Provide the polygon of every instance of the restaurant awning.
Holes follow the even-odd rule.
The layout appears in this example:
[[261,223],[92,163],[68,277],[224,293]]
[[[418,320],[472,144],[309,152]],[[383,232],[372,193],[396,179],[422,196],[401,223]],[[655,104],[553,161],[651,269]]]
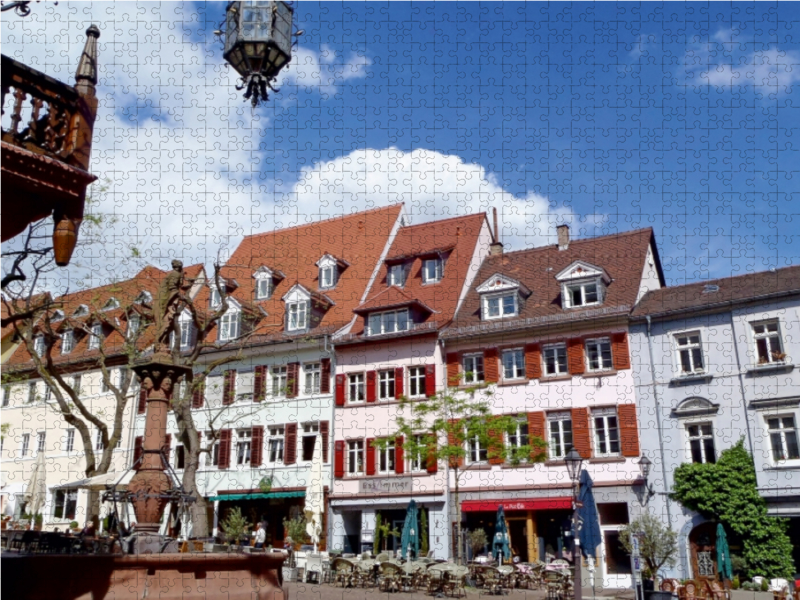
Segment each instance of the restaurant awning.
[[572,509],[572,499],[569,497],[556,497],[554,498],[526,499],[518,500],[471,500],[463,501],[461,506],[462,512],[496,512],[501,505],[505,511],[536,510]]
[[225,494],[207,497],[207,501],[226,501],[249,500],[269,499],[288,498],[298,498],[305,497],[305,491],[275,491],[277,492],[259,493],[235,494]]
[[54,490],[60,489],[75,488],[103,491],[114,485],[120,490],[126,489],[135,472],[129,471],[122,475],[113,472],[58,485],[49,487]]

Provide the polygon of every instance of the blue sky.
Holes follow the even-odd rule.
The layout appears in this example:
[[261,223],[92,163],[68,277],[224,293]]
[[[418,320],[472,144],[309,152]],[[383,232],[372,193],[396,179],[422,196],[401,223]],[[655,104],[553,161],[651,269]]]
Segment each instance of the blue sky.
[[211,33],[223,18],[225,3],[59,3],[58,7],[34,5],[31,18],[3,14],[2,51],[65,81],[72,78],[87,25],[100,25],[101,102],[92,171],[113,181],[101,205],[120,219],[102,245],[81,248],[78,263],[98,283],[119,273],[118,264],[136,245],[147,260],[166,267],[171,256],[208,263],[229,253],[245,234],[404,200],[414,223],[496,207],[501,212],[502,238],[513,250],[554,242],[555,223],[567,221],[577,237],[654,226],[668,283],[674,284],[800,263],[800,149],[798,145],[800,93],[800,8],[797,3],[333,3],[297,2],[295,27],[305,30],[290,68],[279,78],[280,91],[254,113],[234,88],[235,79]]

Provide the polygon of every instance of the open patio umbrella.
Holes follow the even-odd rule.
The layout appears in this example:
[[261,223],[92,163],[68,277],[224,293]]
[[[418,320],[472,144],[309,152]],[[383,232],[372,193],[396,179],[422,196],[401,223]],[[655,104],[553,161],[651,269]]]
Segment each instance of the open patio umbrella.
[[717,527],[716,538],[717,566],[718,572],[722,579],[732,580],[732,569],[730,553],[725,530],[723,525],[720,522]]
[[307,522],[306,531],[314,545],[314,550],[316,554],[322,531],[322,518],[324,507],[323,462],[321,436],[317,435],[316,438],[309,476],[309,481],[306,490],[304,513]]
[[492,547],[492,553],[493,557],[497,557],[500,563],[503,558],[507,560],[511,558],[508,530],[505,518],[503,506],[499,505],[497,512],[495,527],[495,532]]
[[408,505],[404,524],[401,536],[401,558],[411,558],[406,555],[413,551],[414,558],[419,558],[419,546],[420,542],[419,529],[417,521],[418,515],[418,509],[415,500],[412,499]]
[[34,515],[38,514],[43,509],[46,502],[47,491],[46,482],[46,473],[47,467],[45,459],[45,453],[40,451],[38,454],[27,488],[25,492],[26,510],[29,514]]
[[592,491],[593,481],[586,470],[582,470],[580,481],[580,491],[578,499],[581,504],[578,510],[578,514],[581,524],[579,531],[579,538],[581,546],[581,551],[584,557],[589,558],[596,558],[597,554],[597,548],[602,542],[602,537],[597,509]]

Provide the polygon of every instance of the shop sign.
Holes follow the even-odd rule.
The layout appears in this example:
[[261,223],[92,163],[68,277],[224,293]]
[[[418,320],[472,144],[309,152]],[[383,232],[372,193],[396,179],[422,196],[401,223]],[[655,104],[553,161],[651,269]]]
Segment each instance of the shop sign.
[[405,477],[403,478],[367,479],[359,480],[359,492],[366,494],[397,494],[406,493],[410,494],[412,491],[412,481],[411,477]]
[[565,509],[572,508],[572,499],[567,497],[557,497],[555,498],[519,500],[468,500],[462,502],[462,512],[487,512],[491,511],[496,512],[501,505],[505,511],[540,510]]

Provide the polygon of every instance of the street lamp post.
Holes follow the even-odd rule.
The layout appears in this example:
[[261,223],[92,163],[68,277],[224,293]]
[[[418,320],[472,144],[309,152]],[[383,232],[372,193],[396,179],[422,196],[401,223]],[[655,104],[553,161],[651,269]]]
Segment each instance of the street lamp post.
[[639,461],[636,461],[639,467],[643,480],[643,487],[642,504],[646,505],[651,497],[656,494],[652,484],[647,481],[652,467],[652,462],[643,454]]
[[580,547],[579,532],[578,496],[579,492],[580,480],[583,459],[573,447],[565,457],[565,461],[569,476],[572,482],[573,500],[573,504],[572,527],[574,539],[574,549],[573,553],[574,565],[574,578],[573,587],[575,600],[582,600],[582,587],[581,564],[582,560]]

